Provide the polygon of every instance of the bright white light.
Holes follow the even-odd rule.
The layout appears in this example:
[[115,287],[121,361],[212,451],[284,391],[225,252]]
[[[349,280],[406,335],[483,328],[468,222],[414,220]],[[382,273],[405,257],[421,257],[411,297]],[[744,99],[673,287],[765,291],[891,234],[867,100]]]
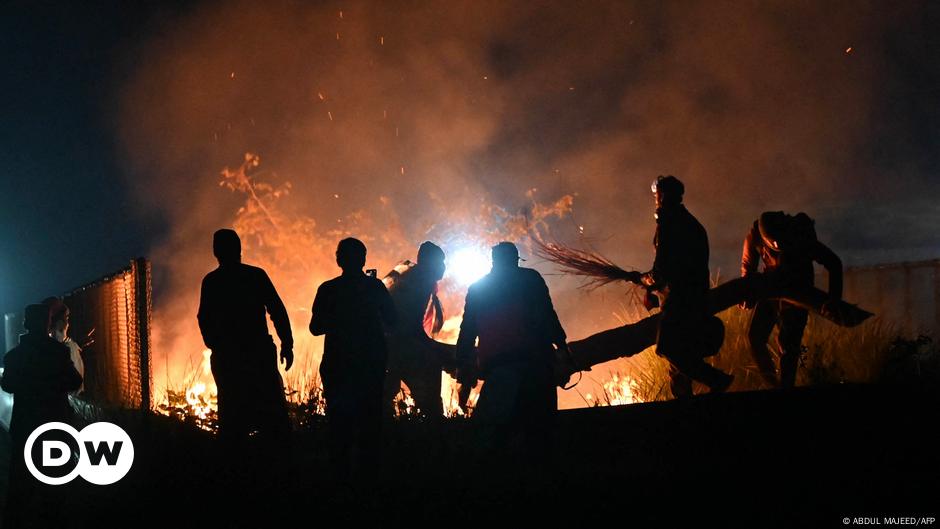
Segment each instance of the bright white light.
[[490,256],[480,248],[466,247],[458,250],[447,257],[447,268],[448,274],[461,284],[468,285],[473,283],[488,273],[491,268],[491,263]]

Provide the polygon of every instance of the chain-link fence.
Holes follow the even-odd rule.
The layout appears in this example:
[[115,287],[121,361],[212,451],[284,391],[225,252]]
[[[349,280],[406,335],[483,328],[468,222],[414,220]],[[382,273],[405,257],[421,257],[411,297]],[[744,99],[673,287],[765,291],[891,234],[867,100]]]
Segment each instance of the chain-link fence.
[[72,291],[63,298],[71,311],[69,335],[81,345],[85,368],[84,399],[97,404],[130,408],[150,409],[151,405],[152,379],[151,374],[151,278],[150,263],[142,258],[133,261],[125,268]]

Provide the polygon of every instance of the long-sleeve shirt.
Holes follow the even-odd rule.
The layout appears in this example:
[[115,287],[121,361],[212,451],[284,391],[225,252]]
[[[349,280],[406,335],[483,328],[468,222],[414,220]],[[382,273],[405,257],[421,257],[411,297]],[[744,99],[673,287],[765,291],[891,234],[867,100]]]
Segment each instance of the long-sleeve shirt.
[[198,320],[200,329],[206,346],[213,350],[259,343],[269,339],[266,312],[270,317],[283,348],[292,348],[293,340],[288,313],[272,282],[263,269],[240,263],[223,265],[206,275],[202,283]]
[[763,261],[764,272],[775,276],[778,280],[790,285],[801,287],[813,286],[814,282],[813,261],[817,262],[825,268],[829,275],[829,294],[832,299],[841,299],[843,290],[843,272],[841,259],[827,246],[819,242],[808,218],[802,219],[798,216],[790,218],[792,223],[809,224],[796,231],[802,232],[802,236],[794,236],[790,244],[779,250],[771,247],[765,242],[760,232],[759,224],[756,220],[744,239],[742,254],[741,275],[745,277],[757,271]]
[[[546,283],[537,271],[525,268],[512,268],[503,270],[495,270],[471,286],[468,291],[457,346],[458,366],[474,366],[478,361],[480,370],[485,374],[488,368],[506,362],[534,360],[550,353],[552,344],[560,346],[565,345],[566,335],[553,306]],[[479,341],[478,348],[473,350],[478,337]]]
[[396,311],[391,297],[382,281],[361,273],[345,274],[319,285],[314,301],[309,329],[314,336],[326,335],[321,371],[325,381],[332,375],[343,373],[357,373],[366,370],[374,371],[380,369],[384,372],[387,353],[383,325],[393,325],[396,320]]
[[654,237],[654,245],[656,252],[655,260],[652,269],[648,274],[654,287],[660,289],[667,287],[674,293],[678,290],[685,291],[706,291],[709,287],[709,244],[706,230],[682,204],[662,207],[657,214],[657,228]]
[[68,422],[73,414],[68,399],[68,393],[77,390],[82,384],[82,378],[73,365],[68,348],[47,335],[31,333],[21,337],[19,345],[5,355],[5,368],[1,385],[4,391],[14,394],[15,398],[11,422],[11,434],[21,441],[35,428],[46,422]]

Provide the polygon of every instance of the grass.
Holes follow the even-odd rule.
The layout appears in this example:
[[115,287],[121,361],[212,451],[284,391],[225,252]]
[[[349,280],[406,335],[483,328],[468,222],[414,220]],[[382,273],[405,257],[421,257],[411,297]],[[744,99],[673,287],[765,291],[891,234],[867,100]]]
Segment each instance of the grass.
[[[940,353],[929,338],[911,339],[900,336],[900,326],[876,317],[855,328],[845,328],[811,315],[803,339],[803,351],[797,376],[797,386],[812,386],[846,383],[874,383],[892,379],[928,378],[937,381],[940,370]],[[574,388],[586,407],[608,406],[642,402],[664,401],[672,398],[669,388],[669,362],[655,354],[655,347],[650,347],[639,354],[616,362],[605,371],[597,370],[583,374],[585,381],[592,382],[591,389]],[[725,338],[720,354],[707,360],[713,365],[736,376],[731,391],[743,391],[773,389],[763,379],[751,355],[747,332],[752,312],[734,307],[718,315],[725,325]],[[284,374],[285,394],[294,428],[304,429],[323,422],[325,407],[317,364],[311,351],[299,351],[297,364]],[[201,395],[187,399],[187,389],[191,388],[205,366],[191,362],[181,384],[170,385],[157,411],[208,431],[216,431],[216,404],[211,396]],[[638,320],[647,314],[637,303],[620,305],[617,318],[624,323]],[[406,392],[397,401],[399,419],[409,419],[414,413]],[[776,329],[767,342],[775,363],[779,367],[779,353],[775,346]],[[699,386],[696,391],[706,390]]]
[[[884,381],[889,373],[906,373],[908,377],[937,377],[940,354],[929,337],[913,339],[901,336],[899,325],[875,317],[855,328],[843,328],[811,314],[803,339],[803,351],[797,376],[797,386],[812,386],[846,383],[876,383]],[[624,404],[625,387],[629,387],[632,402],[649,402],[671,399],[668,380],[669,363],[657,355],[653,346],[638,354],[618,361],[615,368],[608,369],[605,381],[587,372],[584,377],[594,382],[594,387],[603,389],[597,395],[579,392],[587,407]],[[725,326],[725,339],[719,354],[708,360],[712,365],[736,376],[731,391],[742,391],[772,389],[762,378],[751,354],[747,332],[752,312],[733,308],[718,314]],[[643,316],[635,307],[620,307],[619,317],[623,322],[634,321]],[[776,329],[767,342],[779,369],[779,352],[775,346],[776,334]],[[697,391],[705,391],[705,387],[697,386]]]

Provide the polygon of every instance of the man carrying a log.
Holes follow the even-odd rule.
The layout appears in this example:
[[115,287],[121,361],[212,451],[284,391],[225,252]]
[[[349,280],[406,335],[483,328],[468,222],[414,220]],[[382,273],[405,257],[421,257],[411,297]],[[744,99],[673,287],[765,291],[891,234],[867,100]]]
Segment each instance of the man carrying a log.
[[388,289],[398,315],[397,323],[387,326],[387,336],[389,352],[388,373],[385,384],[385,409],[387,413],[393,411],[392,403],[401,389],[401,381],[407,385],[416,406],[427,420],[434,422],[441,421],[443,414],[443,406],[441,398],[441,377],[445,364],[444,353],[447,348],[431,339],[427,334],[439,331],[443,323],[443,312],[441,303],[437,296],[438,283],[443,277],[445,270],[445,252],[429,240],[420,245],[417,256],[417,264],[411,265],[407,261],[388,274],[383,281]]
[[[812,219],[803,212],[793,216],[780,211],[763,213],[753,224],[745,238],[743,246],[741,272],[745,278],[758,272],[759,263],[763,262],[763,271],[768,282],[778,287],[798,291],[811,289],[814,285],[814,261],[825,267],[829,275],[829,305],[833,305],[842,299],[843,270],[841,260],[831,249],[818,241]],[[794,387],[801,350],[801,342],[808,318],[808,311],[785,300],[769,299],[758,301],[748,300],[740,305],[745,309],[754,309],[748,332],[751,352],[764,379],[771,385],[777,386],[776,371],[767,343],[774,326],[778,327],[777,345],[780,350],[780,386],[786,388]]]
[[657,336],[657,353],[670,361],[671,389],[674,397],[680,398],[692,396],[692,379],[708,386],[712,392],[724,392],[730,385],[734,377],[721,371],[704,361],[704,355],[714,353],[705,349],[715,349],[709,343],[711,316],[708,308],[709,272],[709,248],[706,230],[682,203],[684,186],[675,176],[658,176],[652,187],[655,197],[657,229],[654,238],[656,254],[652,270],[640,276],[642,283],[662,297],[661,314]]

